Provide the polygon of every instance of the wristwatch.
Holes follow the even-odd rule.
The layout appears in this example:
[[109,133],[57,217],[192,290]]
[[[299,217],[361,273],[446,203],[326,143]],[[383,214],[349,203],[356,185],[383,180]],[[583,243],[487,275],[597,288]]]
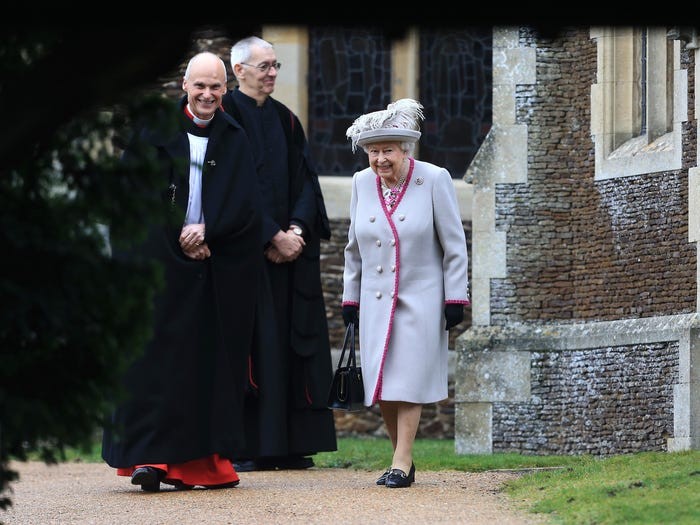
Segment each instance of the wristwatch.
[[301,227],[297,225],[292,225],[291,228],[293,233],[297,235],[298,236],[303,236],[303,231]]

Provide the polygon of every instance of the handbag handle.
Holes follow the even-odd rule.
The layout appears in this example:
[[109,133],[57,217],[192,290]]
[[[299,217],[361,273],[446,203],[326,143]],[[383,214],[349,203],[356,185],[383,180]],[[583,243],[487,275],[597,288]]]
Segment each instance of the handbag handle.
[[[340,357],[338,362],[338,366],[350,366],[355,367],[356,365],[355,338],[355,325],[351,322],[347,326],[342,349]],[[347,349],[348,350],[347,365],[343,365],[343,361]]]

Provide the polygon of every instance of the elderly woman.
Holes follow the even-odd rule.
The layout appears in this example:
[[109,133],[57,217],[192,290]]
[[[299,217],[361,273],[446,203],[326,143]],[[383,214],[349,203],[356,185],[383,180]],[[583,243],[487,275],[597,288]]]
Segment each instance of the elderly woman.
[[393,449],[392,464],[375,482],[390,488],[409,487],[415,480],[413,449],[423,404],[441,401],[448,397],[448,330],[463,320],[464,305],[470,305],[468,289],[468,257],[465,236],[452,179],[446,169],[414,159],[411,155],[420,136],[419,121],[423,119],[422,106],[416,100],[402,99],[379,111],[360,116],[346,132],[354,150],[359,145],[368,155],[369,167],[354,174],[350,206],[350,223],[345,254],[342,307],[345,324],[358,321],[360,357],[365,387],[365,406],[378,403]]

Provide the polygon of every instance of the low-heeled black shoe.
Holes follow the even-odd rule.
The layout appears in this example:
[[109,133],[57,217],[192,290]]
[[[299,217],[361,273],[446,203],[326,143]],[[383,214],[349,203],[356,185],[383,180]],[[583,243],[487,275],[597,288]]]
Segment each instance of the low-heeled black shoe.
[[141,485],[141,489],[148,492],[156,492],[160,491],[160,483],[164,473],[160,470],[149,466],[141,467],[134,470],[131,477],[131,483],[134,485]]
[[[388,468],[376,481],[377,486],[378,485],[384,485],[386,484],[386,480],[392,468]],[[412,462],[411,468],[409,472],[409,477],[411,482],[414,482],[415,478],[415,467],[413,463]]]
[[400,488],[409,487],[415,480],[415,467],[413,463],[407,475],[402,469],[391,469],[385,481],[385,486],[391,488]]
[[389,467],[376,481],[377,486],[378,485],[385,485],[386,481],[387,478],[391,470]]

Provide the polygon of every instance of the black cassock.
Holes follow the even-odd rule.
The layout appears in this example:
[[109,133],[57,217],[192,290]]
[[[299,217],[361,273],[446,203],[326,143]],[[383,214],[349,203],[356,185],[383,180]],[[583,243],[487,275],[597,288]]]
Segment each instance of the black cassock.
[[[168,224],[154,227],[144,245],[124,257],[151,257],[162,263],[165,287],[155,300],[153,336],[142,357],[131,366],[125,377],[127,399],[121,402],[103,432],[103,458],[111,467],[124,468],[145,463],[180,463],[216,454],[231,459],[239,456],[244,447],[243,410],[249,356],[253,338],[255,307],[263,262],[259,247],[261,232],[260,197],[255,183],[255,167],[247,137],[236,121],[222,111],[217,111],[211,124],[205,129],[198,128],[183,115],[180,132],[171,137],[160,137],[151,132],[142,132],[140,142],[156,148],[163,173],[163,204],[174,219]],[[206,227],[205,241],[211,250],[211,257],[202,261],[190,259],[182,252],[178,240],[189,198],[189,147],[187,132],[209,136],[202,176],[202,206]]]
[[306,245],[300,257],[291,263],[277,264],[265,259],[265,275],[256,323],[256,342],[253,349],[249,396],[246,400],[246,432],[248,445],[242,459],[253,459],[303,455],[337,450],[333,412],[327,408],[327,395],[333,373],[320,268],[320,241],[330,238],[329,223],[317,175],[309,157],[306,138],[298,118],[285,106],[269,97],[261,107],[250,97],[236,89],[223,96],[223,107],[239,121],[250,137],[258,170],[258,182],[263,203],[263,229],[259,250],[263,250],[272,237],[280,230],[286,231],[292,221],[303,226]]

